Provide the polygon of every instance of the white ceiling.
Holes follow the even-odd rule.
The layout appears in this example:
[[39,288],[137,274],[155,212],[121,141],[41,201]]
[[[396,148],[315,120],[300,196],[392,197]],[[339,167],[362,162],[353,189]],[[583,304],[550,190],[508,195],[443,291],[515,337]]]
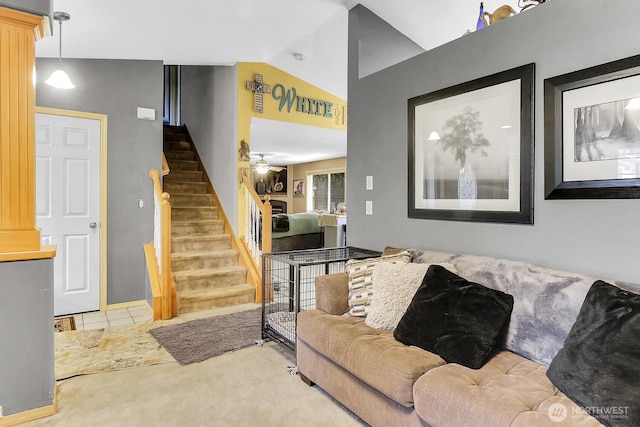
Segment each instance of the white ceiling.
[[271,165],[283,166],[346,156],[346,132],[338,130],[296,124],[257,118],[253,118],[251,124],[251,164],[259,159],[259,154],[264,154],[264,159]]
[[[427,50],[459,37],[469,30],[474,30],[478,15],[479,1],[473,0],[310,0],[53,0],[53,10],[70,13],[71,20],[63,23],[63,58],[90,58],[160,60],[169,65],[232,65],[238,62],[266,62],[337,96],[347,100],[347,42],[348,10],[359,2]],[[256,119],[252,130],[251,147],[253,153],[265,153],[265,159],[272,164],[284,165],[346,155],[346,133]],[[39,57],[58,57],[58,23],[54,24],[54,36],[37,42],[35,54]],[[502,0],[493,4],[485,1],[485,10],[492,11],[504,3],[519,11],[517,0]],[[294,59],[293,52],[303,53],[304,61]]]

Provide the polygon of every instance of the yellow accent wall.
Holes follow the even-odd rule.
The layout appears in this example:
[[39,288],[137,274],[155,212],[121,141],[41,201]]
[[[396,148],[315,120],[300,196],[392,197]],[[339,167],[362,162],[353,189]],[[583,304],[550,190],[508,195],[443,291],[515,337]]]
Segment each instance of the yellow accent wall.
[[[251,145],[251,121],[253,117],[346,131],[347,127],[347,102],[344,100],[277,68],[265,63],[249,63],[245,62],[237,64],[238,80],[238,134],[237,149],[240,150],[240,141],[244,140]],[[290,112],[287,104],[280,110],[281,100],[273,98],[275,88],[275,96],[282,96],[284,91],[290,91],[293,96],[293,87],[297,96],[332,103],[331,109],[332,117],[325,117],[324,104],[318,109],[322,114],[311,113],[298,111],[298,104],[297,99],[293,99]],[[263,83],[271,87],[271,93],[263,93],[263,113],[254,112],[254,92],[246,89],[246,81],[255,81],[255,74],[261,74],[263,78]],[[240,188],[238,198],[238,236],[244,235],[245,221],[244,215],[245,209],[245,192]],[[243,172],[249,168],[249,161],[243,161],[238,158],[238,180],[242,176]]]

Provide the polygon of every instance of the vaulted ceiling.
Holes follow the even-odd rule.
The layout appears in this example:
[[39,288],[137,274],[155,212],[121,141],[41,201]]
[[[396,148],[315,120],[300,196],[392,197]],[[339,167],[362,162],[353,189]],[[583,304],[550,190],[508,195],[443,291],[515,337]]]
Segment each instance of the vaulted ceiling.
[[[63,58],[96,58],[160,60],[169,65],[232,65],[238,62],[266,62],[340,97],[347,100],[347,40],[348,10],[359,2],[382,18],[425,50],[432,48],[461,36],[468,30],[474,31],[478,16],[479,2],[475,0],[360,0],[232,0],[53,0],[53,10],[70,13],[71,20],[63,24]],[[37,57],[58,57],[57,22],[54,26],[54,36],[36,43]],[[282,144],[281,140],[260,142],[260,135],[252,136],[252,150],[275,151],[272,144]],[[517,0],[501,3],[485,2],[485,10],[492,11],[504,3],[519,11]],[[288,134],[298,142],[307,136],[298,132],[281,133],[278,129],[270,129],[269,134]],[[337,154],[346,153],[346,134],[341,142],[333,144]],[[302,53],[304,60],[295,59],[293,53]]]

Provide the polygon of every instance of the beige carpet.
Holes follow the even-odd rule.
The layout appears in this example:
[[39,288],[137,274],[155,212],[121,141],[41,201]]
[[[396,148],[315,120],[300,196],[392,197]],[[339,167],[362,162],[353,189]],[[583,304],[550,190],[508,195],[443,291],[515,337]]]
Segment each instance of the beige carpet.
[[317,387],[309,387],[300,380],[299,376],[290,374],[287,367],[295,363],[292,355],[279,344],[268,342],[262,347],[255,346],[229,353],[198,363],[182,366],[176,362],[71,378],[58,383],[58,411],[56,415],[24,424],[28,426],[100,427],[105,426],[154,427],[175,426],[185,427],[216,426],[260,426],[268,427],[329,426],[353,427],[366,425]]
[[132,427],[197,426],[272,426],[276,427],[303,426],[335,426],[354,427],[366,425],[317,386],[309,387],[300,380],[299,376],[290,374],[288,367],[296,364],[292,353],[279,344],[268,341],[263,347],[254,346],[228,353],[197,363],[181,366],[167,353],[147,331],[151,328],[188,321],[204,317],[227,314],[258,308],[258,304],[246,304],[204,312],[189,313],[169,321],[153,322],[140,325],[115,327],[97,331],[76,331],[56,333],[56,377],[68,379],[58,381],[57,410],[56,415],[29,422],[23,426],[81,427],[124,426]]

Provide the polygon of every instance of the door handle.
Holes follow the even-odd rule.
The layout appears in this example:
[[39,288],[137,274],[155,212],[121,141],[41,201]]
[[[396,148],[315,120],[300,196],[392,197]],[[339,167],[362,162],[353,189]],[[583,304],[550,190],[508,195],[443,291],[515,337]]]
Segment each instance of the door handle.
[[96,222],[92,222],[89,224],[89,228],[94,229],[98,228],[97,227],[97,223]]

